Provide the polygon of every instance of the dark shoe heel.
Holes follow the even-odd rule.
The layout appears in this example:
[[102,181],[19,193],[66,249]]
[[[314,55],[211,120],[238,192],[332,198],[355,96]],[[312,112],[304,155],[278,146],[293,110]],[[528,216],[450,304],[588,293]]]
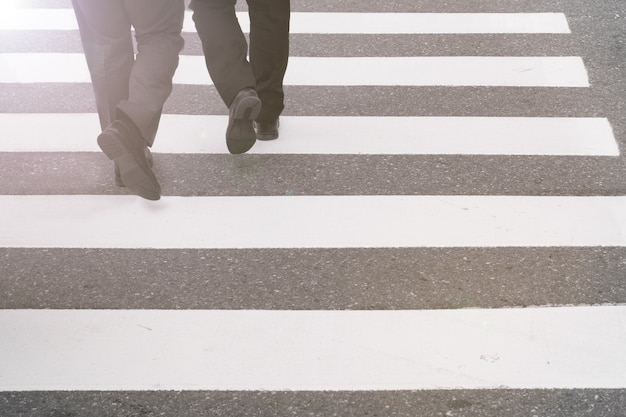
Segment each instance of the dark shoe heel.
[[122,182],[121,177],[120,169],[118,164],[116,162],[114,165],[114,179],[116,186],[121,187],[125,187],[125,184]]
[[255,120],[254,126],[256,130],[257,139],[264,141],[277,139],[279,136],[279,130],[278,132],[279,124],[278,118],[276,121],[270,122],[256,122]]

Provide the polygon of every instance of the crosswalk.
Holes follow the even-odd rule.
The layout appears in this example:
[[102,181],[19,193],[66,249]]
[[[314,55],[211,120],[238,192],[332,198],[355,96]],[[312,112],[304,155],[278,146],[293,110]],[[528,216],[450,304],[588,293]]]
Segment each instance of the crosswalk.
[[[570,33],[566,18],[563,13],[427,13],[334,13],[294,12],[291,16],[291,34],[305,34],[323,33],[346,34],[406,34],[423,33],[431,34],[451,33]],[[14,9],[0,17],[3,30],[78,30],[73,11],[66,9],[38,9],[26,10]],[[248,33],[250,25],[247,13],[238,11],[237,17],[244,32]],[[195,32],[195,27],[190,12],[186,12],[183,32]]]
[[[619,156],[619,150],[609,122],[606,118],[518,117],[463,117],[287,116],[281,124],[281,135],[289,139],[284,143],[258,142],[250,154],[310,154],[433,155],[522,155]],[[85,136],[95,136],[99,133],[97,116],[91,113],[54,114],[28,113],[8,114],[0,114],[0,122],[9,133],[0,139],[0,145],[5,152],[100,152],[95,143],[83,140]],[[221,142],[205,140],[214,132],[220,130],[227,122],[226,116],[212,115],[181,115],[167,114],[162,117],[157,143],[152,148],[158,152],[177,154],[216,154],[227,153]],[[37,134],[42,130],[48,132],[64,132],[58,137],[51,138]],[[63,131],[69,122],[76,127],[74,131]]]
[[[626,196],[592,187],[612,177],[597,174],[616,165],[622,158],[608,112],[553,109],[541,99],[575,94],[593,98],[594,85],[584,56],[557,50],[576,35],[562,11],[454,12],[441,3],[426,13],[390,10],[374,3],[367,12],[293,2],[292,35],[296,41],[286,78],[287,104],[278,141],[258,142],[247,155],[229,156],[222,137],[228,118],[206,72],[189,12],[185,20],[186,45],[154,147],[156,172],[165,193],[159,202],[146,202],[113,185],[112,168],[95,143],[98,129],[85,61],[77,44],[78,34],[69,2],[41,0],[34,6],[0,8],[0,229],[0,415],[293,415],[511,415],[497,405],[528,415],[542,415],[541,407],[569,405],[576,411],[607,404],[619,413],[626,395],[626,339],[623,279],[626,268]],[[531,43],[521,54],[484,54],[479,44],[466,43],[460,52],[417,56],[372,53],[364,39],[404,43],[441,36],[490,40],[514,34],[537,42],[556,35],[557,51],[537,54]],[[343,42],[354,46],[355,36],[364,38],[358,49],[340,54]],[[16,34],[42,42],[20,48]],[[547,114],[529,114],[527,101]],[[477,91],[492,103],[472,102]],[[246,12],[239,12],[243,28],[248,28]],[[567,185],[549,188],[560,176]],[[46,37],[66,41],[46,46]]]
[[[621,214],[626,208],[626,197],[540,197],[494,196],[273,196],[168,197],[156,210],[135,198],[102,196],[12,196],[0,199],[2,206],[0,213],[7,222],[0,244],[6,247],[121,248],[183,249],[188,248],[299,248],[452,247],[577,246],[626,246],[626,221]],[[254,207],[254,216],[250,215],[250,206]]]
[[[511,388],[533,388],[540,384],[547,389],[587,386],[621,389],[626,368],[621,350],[606,342],[607,338],[623,346],[626,340],[620,321],[625,308],[603,307],[570,308],[445,311],[144,311],[8,311],[3,319],[21,323],[37,334],[29,337],[18,329],[7,329],[5,336],[25,346],[33,362],[28,366],[37,370],[37,380],[17,361],[8,364],[4,372],[9,389],[46,390],[53,386],[58,390],[303,390],[307,391],[451,389],[460,387],[475,389],[503,386]],[[77,340],[67,344],[62,357],[50,349],[51,334],[71,335]],[[594,360],[580,360],[579,349],[597,354]],[[467,335],[462,350],[454,344],[459,334]],[[538,337],[554,343],[549,348],[536,341]],[[538,320],[546,323],[539,329],[535,328]],[[425,344],[423,334],[433,334]],[[463,369],[456,374],[451,369]]]
[[[311,85],[315,86],[336,85],[361,86],[392,85],[421,86],[469,86],[588,87],[588,82],[582,58],[574,57],[401,57],[397,58],[347,57],[292,57],[289,63],[290,72],[285,76],[285,85]],[[3,54],[0,59],[3,65],[0,71],[0,83],[56,83],[89,82],[89,74],[82,55],[66,53],[35,54],[21,53],[17,54]],[[205,58],[198,56],[182,56],[173,82],[190,85],[207,85],[206,75],[202,73]],[[387,77],[390,67],[394,69],[392,77]],[[39,68],[47,68],[47,72],[40,72]]]

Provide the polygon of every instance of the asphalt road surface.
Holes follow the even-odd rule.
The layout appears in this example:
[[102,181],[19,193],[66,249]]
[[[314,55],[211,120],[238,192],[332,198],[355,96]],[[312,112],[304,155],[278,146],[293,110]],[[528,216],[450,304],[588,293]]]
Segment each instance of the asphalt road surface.
[[[201,47],[188,14],[181,63],[154,148],[155,170],[164,194],[161,202],[145,202],[114,185],[112,164],[94,144],[98,130],[94,101],[70,4],[69,0],[3,0],[0,10],[0,417],[138,416],[301,416],[626,417],[626,48],[626,4],[623,0],[375,1],[332,0],[292,0],[291,54],[280,140],[258,144],[246,155],[228,155],[223,138],[228,110],[220,100],[202,64]],[[245,22],[245,4],[237,8]]]

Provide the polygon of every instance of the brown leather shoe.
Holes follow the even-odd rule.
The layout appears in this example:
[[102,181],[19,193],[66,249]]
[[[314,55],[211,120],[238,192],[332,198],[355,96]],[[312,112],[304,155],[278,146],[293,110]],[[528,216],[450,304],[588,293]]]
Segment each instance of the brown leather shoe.
[[256,130],[257,140],[273,140],[279,138],[279,130],[278,132],[279,124],[278,118],[277,120],[268,122],[261,122],[255,121],[254,126]]
[[259,115],[261,108],[261,102],[256,92],[253,88],[243,88],[235,97],[229,109],[229,120],[226,132],[226,141],[228,150],[232,154],[239,154],[244,153],[250,149],[254,144],[256,140],[256,134],[253,125],[253,120]]

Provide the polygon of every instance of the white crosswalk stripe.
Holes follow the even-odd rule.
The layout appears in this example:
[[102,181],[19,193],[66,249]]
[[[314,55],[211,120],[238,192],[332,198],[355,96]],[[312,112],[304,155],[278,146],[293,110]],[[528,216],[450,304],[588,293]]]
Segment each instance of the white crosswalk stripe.
[[[1,387],[10,390],[247,390],[376,390],[532,388],[538,385],[547,388],[622,388],[626,364],[626,351],[614,347],[626,344],[626,336],[621,325],[626,316],[626,306],[453,311],[143,311],[6,311],[0,318],[0,329],[13,343],[0,346],[0,352],[7,362]],[[463,350],[454,343],[460,337],[464,338]],[[58,347],[62,354],[49,350],[50,343]],[[19,323],[31,331],[25,332],[13,323]],[[423,334],[433,335],[425,344]],[[537,320],[544,324],[536,330]]]
[[[361,85],[452,86],[522,86],[561,87],[588,87],[589,83],[583,61],[578,57],[342,57],[292,57],[289,63],[289,70],[285,77],[285,85],[340,85],[357,86]],[[90,82],[89,74],[82,54],[56,53],[0,54],[0,83],[53,83]],[[206,85],[210,83],[204,64],[204,58],[200,56],[182,56],[173,81],[179,84]],[[384,77],[390,70],[394,77]]]
[[[297,34],[304,33],[343,33],[372,34],[448,33],[570,33],[565,15],[561,13],[303,13],[293,12],[291,18],[291,33]],[[78,30],[73,11],[66,9],[11,9],[3,12],[0,18],[0,30]],[[243,31],[249,33],[249,19],[247,13],[239,12],[237,16]],[[195,27],[191,17],[191,12],[186,12],[184,31],[195,32]]]
[[[626,199],[622,197],[531,197],[509,196],[331,196],[211,197],[166,197],[156,204],[149,204],[132,197],[84,196],[12,196],[1,198],[0,217],[6,221],[0,247],[191,248],[296,248],[405,247],[588,246],[626,246],[626,219],[620,213],[626,212]],[[255,215],[249,216],[250,207],[254,207]]]
[[[101,304],[49,310],[32,300],[0,309],[0,393],[51,391],[257,391],[261,392],[410,391],[626,389],[626,308],[618,302],[598,305],[575,300],[569,305],[527,303],[500,308],[471,306],[399,310],[386,301],[372,302],[372,310],[289,309],[249,309],[234,300],[231,309],[189,309],[182,299],[177,309],[108,309]],[[165,256],[196,250],[210,251],[197,283],[199,287],[216,278],[210,256],[225,256],[237,263],[258,264],[258,277],[242,277],[242,282],[258,287],[273,272],[258,260],[273,251],[382,250],[379,262],[395,268],[393,251],[404,249],[476,250],[557,248],[596,251],[605,248],[626,248],[626,197],[589,192],[521,195],[510,189],[507,195],[380,195],[263,195],[245,195],[227,184],[217,195],[165,195],[159,202],[147,202],[116,188],[113,195],[72,191],[39,195],[15,193],[10,178],[0,181],[0,260],[15,252],[64,250],[69,263],[80,263],[81,252],[111,251],[120,263],[127,252],[157,251]],[[262,158],[377,158],[373,164],[416,163],[417,157],[490,157],[499,165],[512,157],[564,159],[574,164],[589,160],[611,161],[621,156],[609,118],[599,115],[548,116],[504,115],[350,115],[290,114],[287,106],[278,141],[257,143],[243,158],[228,155],[222,138],[228,116],[164,113],[153,151],[158,158],[211,157],[237,167],[237,182],[261,175],[261,181],[285,181],[256,169]],[[563,90],[593,90],[583,57],[566,54],[515,56],[482,56],[469,52],[453,56],[297,56],[290,59],[286,80],[287,87],[328,88],[380,87],[503,88],[518,91],[547,88],[554,95]],[[571,36],[565,13],[354,13],[293,11],[292,34],[480,35],[525,34]],[[98,132],[97,115],[87,108],[78,113],[24,112],[17,106],[0,114],[0,158],[89,158],[100,153],[94,139]],[[4,88],[45,88],[64,83],[73,86],[90,82],[83,54],[72,52],[0,53],[0,82]],[[71,8],[15,8],[0,12],[0,31],[77,31]],[[183,53],[174,83],[200,91],[212,85],[202,57]],[[33,269],[25,264],[7,266],[11,274],[1,288],[10,301],[16,284]],[[427,282],[417,260],[405,273],[407,283]],[[232,251],[260,253],[253,259],[236,258]],[[332,277],[325,283],[342,291],[341,277]],[[195,32],[190,13],[186,12],[185,32]],[[440,297],[434,277],[425,292]],[[249,31],[247,13],[238,12],[244,31]],[[80,283],[69,284],[71,291],[88,290]],[[102,275],[106,265],[96,265],[91,272]],[[377,172],[363,172],[363,181],[375,176]],[[353,164],[355,159],[341,159],[342,164]],[[164,183],[186,179],[163,178]],[[594,271],[584,271],[590,281]]]
[[[609,121],[605,118],[475,117],[408,117],[286,116],[281,118],[281,136],[285,141],[256,143],[250,154],[361,154],[384,155],[403,154],[534,155],[619,156],[619,151]],[[0,152],[101,152],[95,141],[86,140],[99,134],[97,115],[88,113],[78,114],[0,114],[0,122],[9,134],[0,138]],[[228,153],[220,137],[227,124],[227,116],[183,115],[165,114],[162,119],[153,150],[162,153]],[[64,129],[70,124],[77,127],[69,132]],[[38,135],[40,131],[50,132],[45,136]]]

